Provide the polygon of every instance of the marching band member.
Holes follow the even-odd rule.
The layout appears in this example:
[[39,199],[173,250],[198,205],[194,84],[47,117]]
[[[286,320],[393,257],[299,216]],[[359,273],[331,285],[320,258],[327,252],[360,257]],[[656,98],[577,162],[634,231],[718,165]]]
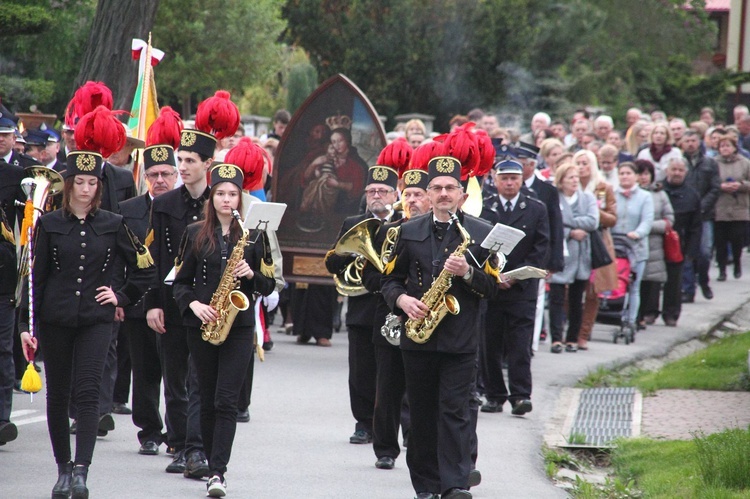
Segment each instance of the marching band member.
[[[108,155],[125,141],[124,131],[120,123],[106,107],[100,106],[80,120],[76,127],[76,140],[81,150],[68,155],[63,192],[62,209],[43,215],[39,220],[35,231],[33,276],[34,310],[37,316],[39,341],[46,351],[45,364],[48,427],[59,476],[52,492],[52,498],[88,498],[86,479],[95,444],[99,419],[99,398],[105,361],[117,306],[125,306],[139,300],[153,278],[154,270],[148,252],[125,225],[121,216],[99,209],[102,192],[102,155]],[[68,420],[71,386],[75,386],[78,422],[75,459],[72,464]],[[127,279],[122,287],[113,290],[112,284],[118,260],[128,266]],[[25,356],[37,348],[36,337],[30,337],[27,324],[20,327]]]
[[[235,211],[242,212],[242,194],[243,174],[239,167],[229,164],[218,164],[211,169],[211,190],[206,204],[204,220],[188,227],[181,245],[184,249],[181,265],[174,282],[174,297],[183,317],[187,340],[197,373],[202,400],[200,417],[202,434],[210,471],[207,489],[209,497],[223,497],[226,493],[226,473],[236,429],[238,399],[250,359],[253,355],[255,319],[253,307],[238,313],[224,342],[217,346],[201,339],[201,324],[219,321],[223,311],[213,306],[212,294],[221,292],[224,286],[234,289],[235,280],[239,281],[239,289],[244,292],[249,304],[254,292],[266,296],[274,290],[275,282],[269,254],[264,266],[264,244],[260,238],[254,244],[246,238],[266,236],[259,234],[241,239],[243,230],[233,215]],[[233,261],[235,251],[241,251],[237,261]],[[225,276],[225,272],[231,272],[230,278]]]

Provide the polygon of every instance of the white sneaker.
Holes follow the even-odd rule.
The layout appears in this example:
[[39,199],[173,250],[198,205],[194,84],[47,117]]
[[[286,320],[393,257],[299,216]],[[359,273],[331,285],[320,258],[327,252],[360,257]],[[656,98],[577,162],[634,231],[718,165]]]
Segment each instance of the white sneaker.
[[207,497],[224,497],[226,494],[226,490],[227,486],[226,482],[223,478],[218,475],[212,475],[208,481],[207,486]]

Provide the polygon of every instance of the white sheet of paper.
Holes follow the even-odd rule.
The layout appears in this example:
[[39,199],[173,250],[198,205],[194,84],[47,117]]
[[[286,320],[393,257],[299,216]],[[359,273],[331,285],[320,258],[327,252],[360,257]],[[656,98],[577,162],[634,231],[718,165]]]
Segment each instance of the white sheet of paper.
[[544,278],[547,272],[545,270],[530,266],[525,266],[508,272],[504,272],[502,276],[506,279],[510,279],[513,278],[518,280],[522,280],[536,278]]
[[164,284],[168,285],[172,285],[174,280],[176,276],[176,267],[173,266],[172,268],[164,280]]
[[482,247],[493,252],[501,252],[506,255],[510,254],[518,242],[525,237],[525,233],[521,230],[499,223],[497,223],[481,244]]
[[287,207],[286,203],[257,202],[250,205],[244,217],[244,228],[251,230],[259,229],[266,231],[274,231],[278,230],[282,217]]

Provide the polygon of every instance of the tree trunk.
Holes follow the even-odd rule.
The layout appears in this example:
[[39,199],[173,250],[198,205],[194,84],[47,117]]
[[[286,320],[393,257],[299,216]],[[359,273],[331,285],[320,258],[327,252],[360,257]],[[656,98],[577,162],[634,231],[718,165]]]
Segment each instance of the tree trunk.
[[[138,61],[132,59],[131,46],[132,38],[140,38],[146,41],[154,23],[159,0],[99,0],[95,17],[82,63],[76,82],[76,89],[88,80],[102,81],[112,90],[114,97],[114,108],[130,111],[137,83]],[[158,40],[153,43],[158,46]]]

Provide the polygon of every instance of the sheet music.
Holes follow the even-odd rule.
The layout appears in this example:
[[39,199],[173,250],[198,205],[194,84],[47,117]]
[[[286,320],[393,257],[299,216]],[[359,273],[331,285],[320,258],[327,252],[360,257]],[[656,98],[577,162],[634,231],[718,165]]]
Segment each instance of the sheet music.
[[522,280],[536,278],[544,278],[548,272],[546,270],[537,268],[532,266],[525,266],[508,272],[502,272],[504,279],[511,279]]
[[257,229],[265,231],[274,231],[278,230],[282,218],[287,206],[285,203],[260,202],[255,202],[250,205],[244,217],[244,228],[251,230]]
[[525,233],[521,230],[499,223],[497,223],[481,244],[482,247],[495,253],[500,252],[506,255],[510,254],[520,240],[525,237]]

